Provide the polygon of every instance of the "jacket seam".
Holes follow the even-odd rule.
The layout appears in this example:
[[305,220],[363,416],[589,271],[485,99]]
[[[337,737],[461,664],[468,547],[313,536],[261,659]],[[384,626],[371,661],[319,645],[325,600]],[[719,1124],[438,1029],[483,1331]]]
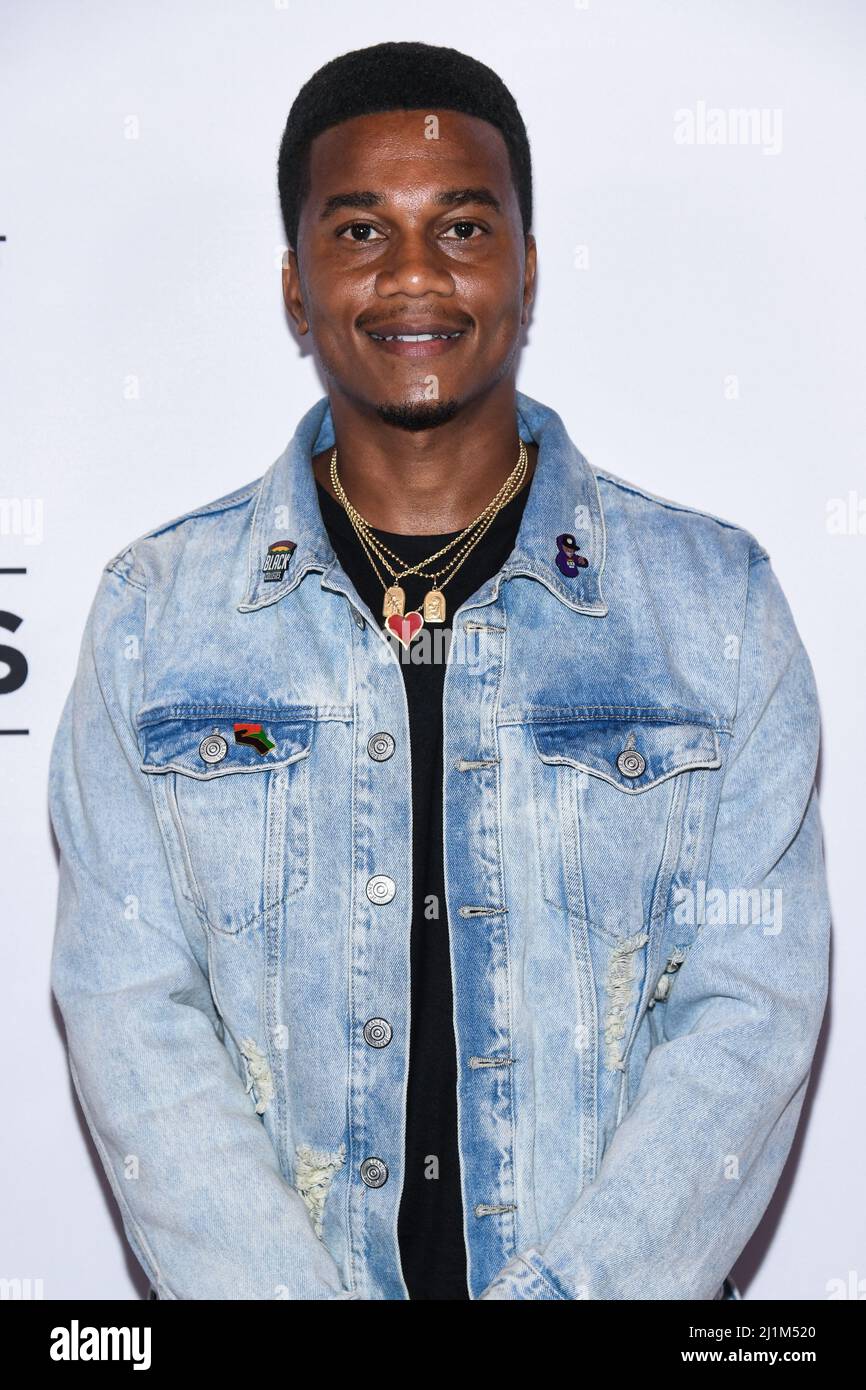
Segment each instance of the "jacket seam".
[[718,719],[710,719],[695,712],[673,708],[668,710],[655,706],[643,706],[596,705],[582,707],[538,706],[526,711],[524,717],[506,715],[497,719],[498,726],[543,724],[577,724],[594,722],[599,715],[617,715],[616,719],[608,722],[633,722],[667,724],[692,724],[718,732],[730,732],[729,721]]
[[539,1277],[543,1279],[544,1283],[549,1287],[557,1299],[573,1301],[570,1294],[566,1293],[553,1272],[549,1270],[538,1253],[530,1253],[519,1256],[520,1260]]
[[713,521],[727,529],[748,537],[754,544],[759,544],[754,536],[744,526],[706,510],[675,501],[653,493],[626,479],[619,477],[600,466],[590,465],[592,471],[596,476],[610,483],[621,490],[655,503],[670,510],[700,517]]
[[74,1059],[70,1051],[69,1064],[79,1102],[89,1126],[93,1140],[102,1160],[108,1179],[120,1208],[124,1212],[140,1246],[151,1264],[157,1289],[166,1288],[172,1298],[176,1298],[163,1282],[158,1262],[121,1188],[105,1143],[93,1119],[81,1085]]
[[112,573],[134,588],[145,594],[147,591],[145,584],[132,577],[131,573],[120,568],[119,560],[130,551],[123,551],[120,555],[113,558],[104,566],[105,571]]
[[[749,607],[752,596],[752,583],[751,579],[753,564],[765,558],[759,554],[754,562],[750,558],[746,573],[746,580],[741,629],[740,646],[741,653],[747,627],[750,609]],[[742,713],[741,699],[743,688],[743,662],[738,660],[737,685],[731,731],[733,743],[736,736],[737,726]]]
[[143,541],[157,537],[197,517],[205,517],[233,509],[249,501],[261,487],[265,476],[265,473],[251,483],[224,497],[191,509],[156,526],[134,538],[113,557],[109,564],[113,564],[114,560],[121,559]]

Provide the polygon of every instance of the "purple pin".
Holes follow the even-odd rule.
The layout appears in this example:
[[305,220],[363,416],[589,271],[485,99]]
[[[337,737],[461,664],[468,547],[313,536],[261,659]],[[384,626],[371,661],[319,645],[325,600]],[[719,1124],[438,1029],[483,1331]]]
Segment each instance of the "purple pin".
[[579,547],[574,536],[569,533],[562,533],[556,538],[557,552],[555,562],[561,573],[570,578],[574,578],[580,568],[588,567],[588,559],[578,553]]

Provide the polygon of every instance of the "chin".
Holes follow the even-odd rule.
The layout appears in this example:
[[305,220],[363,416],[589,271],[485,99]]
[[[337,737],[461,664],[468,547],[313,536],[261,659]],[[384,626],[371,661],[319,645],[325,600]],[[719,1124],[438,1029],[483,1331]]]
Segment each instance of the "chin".
[[378,403],[375,408],[378,416],[383,422],[404,430],[415,431],[434,429],[452,420],[459,411],[460,403],[457,398],[452,397],[444,400],[414,402],[410,401]]

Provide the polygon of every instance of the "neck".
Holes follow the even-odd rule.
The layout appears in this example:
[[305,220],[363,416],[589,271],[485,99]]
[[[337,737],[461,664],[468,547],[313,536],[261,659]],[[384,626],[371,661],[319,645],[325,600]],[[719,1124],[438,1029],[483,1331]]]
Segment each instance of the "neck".
[[[487,506],[517,464],[519,448],[513,382],[506,383],[478,402],[470,402],[450,421],[434,429],[411,432],[383,423],[374,412],[363,412],[339,393],[331,397],[339,477],[349,499],[372,527],[398,534],[441,534],[463,529]],[[330,468],[332,449],[313,457],[314,477],[331,495]],[[537,460],[537,446],[527,442],[527,471],[522,487],[529,487]]]

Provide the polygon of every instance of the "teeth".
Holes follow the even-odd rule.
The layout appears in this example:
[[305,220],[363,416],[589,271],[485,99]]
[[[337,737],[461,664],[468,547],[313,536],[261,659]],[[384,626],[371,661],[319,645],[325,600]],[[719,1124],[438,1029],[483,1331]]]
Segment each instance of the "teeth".
[[448,334],[438,333],[421,334],[389,335],[384,337],[371,332],[370,336],[379,341],[388,341],[419,342],[430,341],[436,339],[448,339],[460,336],[460,331]]

